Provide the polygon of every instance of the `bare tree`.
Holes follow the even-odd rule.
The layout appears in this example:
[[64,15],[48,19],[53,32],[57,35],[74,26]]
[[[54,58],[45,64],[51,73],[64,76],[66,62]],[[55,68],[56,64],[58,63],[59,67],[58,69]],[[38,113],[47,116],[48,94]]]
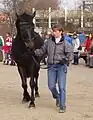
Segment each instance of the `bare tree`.
[[53,9],[58,9],[58,7],[60,0],[48,0],[50,1],[46,0],[47,1],[43,0],[24,0],[25,2],[25,7],[27,7],[27,5],[30,9],[34,7],[35,8],[37,9],[35,10],[39,10],[48,9],[50,7]]
[[10,23],[11,31],[12,35],[13,34],[15,30],[14,31],[14,26],[15,22],[14,24],[15,20],[15,12],[20,11],[22,10],[23,6],[23,0],[3,0],[2,3],[4,6],[4,8],[0,10],[3,12],[7,14],[8,14]]
[[[9,16],[10,23],[11,29],[11,33],[15,32],[14,31],[14,27],[15,17],[15,12],[19,13],[20,14],[24,12],[25,11],[31,12],[33,7],[37,10],[43,10],[45,13],[46,8],[48,11],[49,6],[50,7],[53,9],[58,9],[58,5],[60,4],[58,4],[60,0],[52,0],[48,1],[48,0],[47,1],[43,0],[3,0],[2,4],[4,5],[4,9],[2,11],[7,13]],[[43,13],[42,13],[43,15],[45,14]]]

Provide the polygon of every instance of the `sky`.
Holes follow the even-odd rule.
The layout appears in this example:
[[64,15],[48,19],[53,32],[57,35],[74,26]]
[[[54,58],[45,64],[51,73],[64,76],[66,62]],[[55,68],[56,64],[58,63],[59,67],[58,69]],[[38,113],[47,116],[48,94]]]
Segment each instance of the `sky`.
[[[76,4],[81,2],[80,1],[83,1],[81,0],[61,0],[62,6],[66,5],[68,8],[69,9],[71,9],[76,8],[74,7],[78,5]],[[78,1],[79,1],[79,2],[78,2]]]

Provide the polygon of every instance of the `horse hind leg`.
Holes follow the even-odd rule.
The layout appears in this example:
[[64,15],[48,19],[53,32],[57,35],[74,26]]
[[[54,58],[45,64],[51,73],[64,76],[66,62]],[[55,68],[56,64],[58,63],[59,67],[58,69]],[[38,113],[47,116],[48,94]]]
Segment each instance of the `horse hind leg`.
[[39,73],[36,73],[35,78],[35,97],[40,97],[40,95],[38,91],[38,81]]
[[25,69],[19,66],[18,65],[18,69],[22,82],[22,87],[24,91],[23,93],[23,97],[22,101],[23,103],[31,101],[29,100],[31,99],[29,94],[27,90],[27,81],[25,73]]

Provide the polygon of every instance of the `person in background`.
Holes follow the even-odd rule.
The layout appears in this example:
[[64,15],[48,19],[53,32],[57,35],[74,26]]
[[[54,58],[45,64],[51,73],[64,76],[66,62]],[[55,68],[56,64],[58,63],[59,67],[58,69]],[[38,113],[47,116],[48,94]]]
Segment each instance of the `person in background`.
[[12,46],[12,38],[10,33],[6,33],[5,44],[8,46]]
[[64,33],[64,39],[67,40],[72,46],[72,37],[69,36],[68,33]]
[[4,53],[5,53],[5,57],[4,64],[8,65],[9,63],[9,61],[10,53],[9,53],[11,49],[12,45],[12,38],[10,33],[6,33],[5,44],[3,47]]
[[93,35],[91,33],[86,41],[86,45],[85,49],[88,53],[90,51],[91,41],[92,43]]
[[91,47],[93,42],[93,35],[91,34],[90,34],[86,42],[86,45],[85,50],[87,53],[87,61],[86,65],[89,66],[89,55],[91,51]]
[[3,45],[4,47],[4,40],[2,36],[0,36],[0,50]]
[[87,39],[85,33],[84,32],[80,32],[78,38],[79,36],[80,44],[84,44],[85,43]]
[[[53,25],[52,30],[53,32],[51,38],[48,39],[50,40],[47,40],[41,48],[36,50],[30,54],[32,54],[38,56],[42,56],[43,54],[47,54],[48,58],[47,63],[48,61],[48,86],[51,92],[53,97],[56,101],[56,105],[59,109],[59,113],[64,113],[66,110],[66,83],[67,79],[66,81],[67,73],[67,65],[69,65],[69,62],[72,60],[73,56],[73,48],[71,44],[65,40],[63,34],[63,30],[61,26],[61,25],[58,24],[54,26]],[[56,84],[58,83],[59,90],[59,94],[56,88]]]
[[2,46],[4,46],[4,40],[2,36],[0,36],[0,61],[3,61],[4,57],[4,53],[2,49]]
[[73,50],[74,54],[74,60],[73,64],[76,65],[80,64],[79,63],[79,50],[78,50],[80,45],[80,41],[76,32],[75,34],[74,32],[73,37],[72,43],[73,47],[74,51]]

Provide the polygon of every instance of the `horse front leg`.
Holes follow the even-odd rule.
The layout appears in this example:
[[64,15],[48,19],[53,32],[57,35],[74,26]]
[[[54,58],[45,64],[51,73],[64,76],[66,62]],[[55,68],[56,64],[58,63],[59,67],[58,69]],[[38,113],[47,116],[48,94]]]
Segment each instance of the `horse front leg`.
[[29,102],[30,100],[30,96],[27,90],[27,84],[26,73],[25,68],[24,68],[20,66],[18,66],[18,70],[22,81],[22,87],[24,91],[23,93],[23,97],[22,102],[24,103],[25,102]]
[[29,108],[32,108],[30,107],[35,108],[35,102],[34,104],[35,98],[34,92],[35,90],[35,86],[34,77],[34,73],[31,77],[30,81],[31,93],[31,101],[29,105]]
[[38,82],[39,72],[36,72],[35,77],[35,97],[40,97],[40,95],[38,91]]

